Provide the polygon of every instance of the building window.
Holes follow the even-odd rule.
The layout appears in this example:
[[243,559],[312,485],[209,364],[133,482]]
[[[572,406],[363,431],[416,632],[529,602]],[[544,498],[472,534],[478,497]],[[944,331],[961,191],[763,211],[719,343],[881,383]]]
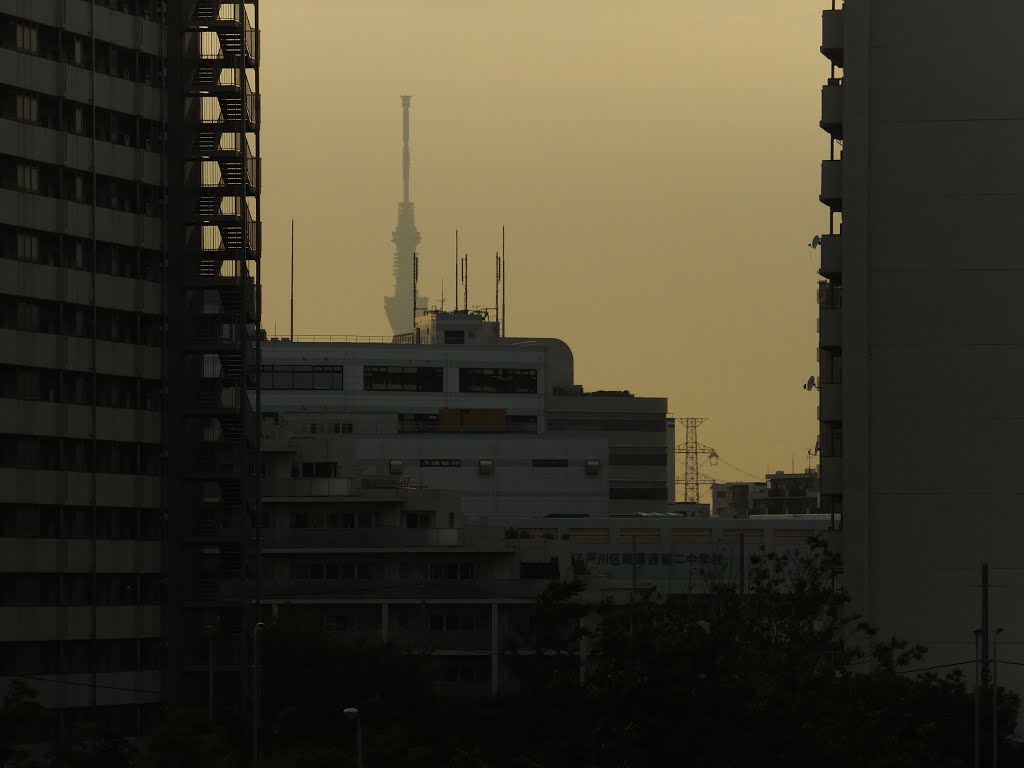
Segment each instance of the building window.
[[429,627],[431,632],[478,632],[486,629],[486,622],[476,615],[453,614],[432,614],[429,618]]
[[337,462],[306,462],[302,464],[302,477],[313,478],[332,478],[337,477]]
[[38,192],[39,188],[39,167],[23,163],[18,163],[17,168],[17,186],[19,190],[31,192]]
[[476,564],[471,562],[463,562],[461,563],[430,563],[428,570],[428,578],[431,580],[443,580],[450,581],[473,580],[476,578]]
[[333,633],[338,632],[353,632],[358,631],[358,620],[356,616],[343,614],[341,615],[328,615],[323,617],[323,627],[324,631]]
[[341,434],[353,434],[353,424],[350,422],[341,422]]
[[261,369],[261,389],[298,390],[343,390],[343,366],[278,365],[263,365]]
[[494,471],[494,459],[480,459],[478,463],[478,470],[480,475],[491,475]]
[[431,512],[425,512],[415,511],[406,513],[406,528],[416,529],[431,528]]
[[462,463],[460,459],[421,459],[419,463],[420,467],[441,467],[452,468],[461,467]]
[[662,487],[614,488],[609,488],[609,499],[614,500],[650,500],[667,501],[667,490],[663,485]]
[[655,466],[662,467],[667,466],[667,454],[665,450],[661,449],[655,451],[630,453],[610,453],[608,462],[610,466]]
[[444,332],[444,344],[465,344],[465,330],[448,330]]
[[364,390],[377,391],[406,391],[443,392],[443,368],[423,366],[417,367],[385,366],[364,366],[363,382]]
[[39,119],[38,114],[38,97],[27,94],[18,94],[16,100],[16,111],[17,119],[24,121],[36,123]]
[[532,466],[538,468],[563,467],[568,467],[568,459],[533,459]]
[[20,23],[16,25],[16,46],[18,50],[31,53],[38,53],[38,28]]
[[589,459],[585,461],[585,473],[589,476],[595,476],[600,474],[600,467],[601,465],[599,460]]
[[402,460],[396,459],[391,459],[388,463],[389,473],[395,475],[399,475],[403,473],[404,467]]
[[26,261],[35,262],[39,262],[40,258],[40,245],[38,236],[22,232],[17,233],[17,258]]
[[537,369],[471,368],[461,368],[459,372],[461,392],[518,394],[537,394]]

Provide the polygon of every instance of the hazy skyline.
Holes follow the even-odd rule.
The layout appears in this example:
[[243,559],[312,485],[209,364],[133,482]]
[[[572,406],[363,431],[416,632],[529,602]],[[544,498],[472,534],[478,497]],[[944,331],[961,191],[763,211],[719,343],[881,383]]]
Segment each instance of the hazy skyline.
[[[421,232],[421,289],[438,302],[442,283],[450,302],[454,283],[453,230],[471,259],[470,305],[493,303],[493,254],[507,228],[509,334],[561,337],[574,349],[578,382],[590,389],[628,389],[639,395],[668,397],[672,415],[710,417],[700,436],[729,463],[755,474],[805,465],[816,435],[815,396],[800,387],[816,370],[816,259],[806,244],[827,227],[827,211],[817,202],[819,166],[829,144],[817,125],[828,64],[818,51],[822,2],[697,0],[620,4],[595,0],[522,1],[281,0],[261,5],[264,185],[264,323],[269,333],[287,334],[289,223],[296,218],[296,334],[388,334],[382,298],[391,291],[392,234],[401,197],[401,94],[412,94],[412,195]],[[740,473],[721,465],[706,472],[719,479],[745,479]]]

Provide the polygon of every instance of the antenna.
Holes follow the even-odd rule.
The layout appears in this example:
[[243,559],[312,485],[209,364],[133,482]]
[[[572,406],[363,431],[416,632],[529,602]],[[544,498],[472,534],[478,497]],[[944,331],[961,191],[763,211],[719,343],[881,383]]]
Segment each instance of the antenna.
[[412,96],[401,96],[403,115],[403,203],[408,204],[410,200],[409,186],[410,174],[410,149],[409,145],[410,139],[409,110]]
[[458,241],[459,237],[458,232],[458,228],[455,231],[455,251],[456,263],[455,286],[455,306],[454,311],[458,313],[458,289],[460,281],[460,267]]
[[463,256],[462,269],[463,299],[464,310],[468,311],[468,252]]
[[502,225],[502,239],[501,252],[502,274],[502,281],[501,286],[502,290],[501,309],[500,332],[502,337],[506,336],[505,292],[506,280],[505,276],[506,272],[505,237],[505,227]]
[[499,290],[501,278],[501,269],[500,256],[498,251],[496,251],[495,256],[495,320],[500,323],[499,308]]
[[293,218],[291,224],[291,262],[290,285],[290,341],[294,342],[294,277],[295,273],[294,268],[295,263],[294,256],[294,239],[295,223]]
[[441,305],[440,303],[441,312],[444,312],[445,299],[444,290],[444,283],[442,279],[441,296]]

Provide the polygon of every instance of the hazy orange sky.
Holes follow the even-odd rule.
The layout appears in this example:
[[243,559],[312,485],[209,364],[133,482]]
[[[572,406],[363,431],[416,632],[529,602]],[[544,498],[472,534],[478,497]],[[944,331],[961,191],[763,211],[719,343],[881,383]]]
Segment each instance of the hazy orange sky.
[[[575,351],[577,381],[589,389],[628,389],[639,395],[668,397],[673,415],[709,417],[699,436],[729,463],[753,474],[804,465],[816,438],[815,396],[800,387],[816,370],[816,255],[806,246],[814,234],[827,230],[827,212],[817,201],[820,161],[829,151],[826,136],[817,126],[827,62],[819,53],[822,0],[542,0],[272,0],[261,4],[264,185],[264,321],[269,333],[288,333],[289,221],[297,220],[296,334],[388,334],[382,299],[392,288],[390,239],[401,194],[401,94],[412,94],[412,190],[421,242],[421,291],[438,300],[443,279],[449,302],[454,283],[453,230],[470,256],[470,305],[493,304],[493,256],[505,225],[508,260],[508,330],[511,335],[560,337]],[[718,479],[747,479],[721,463],[704,471]]]

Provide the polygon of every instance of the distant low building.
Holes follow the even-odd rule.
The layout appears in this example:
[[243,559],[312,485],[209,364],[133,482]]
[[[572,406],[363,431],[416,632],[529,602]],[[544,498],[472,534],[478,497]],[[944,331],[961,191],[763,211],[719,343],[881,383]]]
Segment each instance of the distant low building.
[[739,481],[737,482],[713,483],[711,489],[712,509],[711,513],[713,517],[723,519],[740,519],[749,517],[753,509],[753,497],[766,491],[768,483]]
[[810,515],[818,512],[818,475],[816,470],[809,469],[799,473],[788,473],[781,471],[766,476],[766,489],[757,493],[752,496],[752,514],[757,515],[769,514],[774,515]]

